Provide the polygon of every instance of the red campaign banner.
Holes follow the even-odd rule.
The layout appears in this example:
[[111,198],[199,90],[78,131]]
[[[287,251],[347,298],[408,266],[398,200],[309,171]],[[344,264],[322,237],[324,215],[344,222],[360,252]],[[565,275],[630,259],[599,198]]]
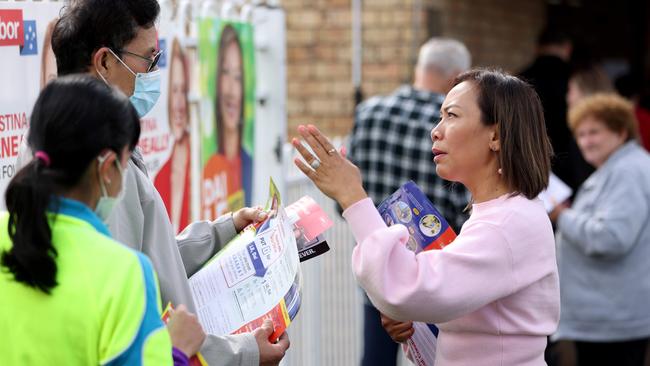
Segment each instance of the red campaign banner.
[[0,46],[21,46],[24,44],[23,13],[22,9],[4,9],[0,11]]

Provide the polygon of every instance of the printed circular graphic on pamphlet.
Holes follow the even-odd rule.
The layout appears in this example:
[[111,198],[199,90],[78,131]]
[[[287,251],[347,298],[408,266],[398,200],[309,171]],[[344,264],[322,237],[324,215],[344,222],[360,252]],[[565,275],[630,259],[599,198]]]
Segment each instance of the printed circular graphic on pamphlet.
[[391,216],[389,215],[385,215],[384,220],[388,227],[389,226],[390,226],[394,224],[394,222]]
[[420,229],[423,234],[430,237],[433,237],[440,233],[441,229],[441,224],[440,220],[434,214],[429,214],[424,216],[420,219],[419,226]]
[[414,252],[417,252],[417,244],[413,236],[410,236],[409,239],[406,244],[407,249],[408,249]]
[[409,206],[405,203],[401,201],[399,201],[394,204],[392,208],[395,215],[401,222],[406,223],[410,222],[412,218],[411,212]]

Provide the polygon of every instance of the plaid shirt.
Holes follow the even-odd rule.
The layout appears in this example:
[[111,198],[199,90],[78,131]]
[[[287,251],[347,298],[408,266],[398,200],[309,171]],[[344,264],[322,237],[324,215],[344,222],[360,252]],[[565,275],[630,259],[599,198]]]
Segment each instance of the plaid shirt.
[[355,124],[349,142],[349,159],[357,165],[361,171],[364,187],[376,206],[407,181],[412,180],[418,185],[454,229],[457,234],[468,216],[463,212],[470,198],[464,186],[443,180],[436,174],[431,147],[430,133],[440,119],[440,108],[444,99],[444,95],[417,90],[410,86],[402,86],[391,95],[384,97],[374,97],[360,104],[356,109]]

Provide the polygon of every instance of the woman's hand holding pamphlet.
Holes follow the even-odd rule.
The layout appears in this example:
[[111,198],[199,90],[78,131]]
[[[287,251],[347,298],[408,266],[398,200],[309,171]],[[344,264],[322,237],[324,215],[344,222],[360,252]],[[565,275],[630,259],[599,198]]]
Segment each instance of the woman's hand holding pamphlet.
[[[383,201],[377,208],[379,213],[388,226],[396,224],[402,224],[409,230],[410,237],[406,245],[408,249],[416,253],[431,250],[442,249],[456,238],[456,234],[443,217],[414,182],[410,181],[403,185],[394,193]],[[414,333],[407,341],[409,356],[417,366],[430,366],[434,365],[438,329],[435,325],[418,322],[413,322]]]
[[270,215],[262,222],[248,226],[189,279],[199,321],[207,334],[222,335],[250,332],[262,325],[265,319],[273,320],[274,331],[269,339],[274,342],[286,329],[297,314],[301,304],[301,280],[299,262],[301,258],[305,260],[326,252],[329,248],[321,234],[333,224],[314,200],[306,196],[285,209],[282,205],[279,192],[271,179],[269,197],[265,209]]
[[418,253],[424,250],[441,249],[450,243],[456,238],[456,234],[443,217],[414,182],[410,181],[403,185],[394,193],[383,201],[378,207],[378,211],[388,226],[398,223],[406,226],[410,233],[410,237],[407,247],[416,253]]
[[[201,353],[197,351],[197,353],[189,358],[189,366],[208,366],[208,365]],[[163,312],[161,317],[163,322],[166,324],[169,322],[171,315],[171,311],[175,310],[171,303],[168,303],[165,308]]]

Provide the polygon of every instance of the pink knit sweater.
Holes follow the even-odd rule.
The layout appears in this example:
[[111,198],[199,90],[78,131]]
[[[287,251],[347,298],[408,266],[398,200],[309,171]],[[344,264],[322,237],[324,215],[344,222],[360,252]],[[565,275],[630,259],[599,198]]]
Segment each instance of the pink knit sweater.
[[529,200],[522,196],[510,197],[506,195],[490,201],[473,205],[471,216],[454,242],[443,249],[424,252],[417,255],[405,248],[409,233],[403,225],[397,225],[387,228],[370,199],[359,201],[343,212],[358,243],[353,252],[352,263],[357,280],[377,308],[391,318],[403,321],[412,320],[438,324],[440,331],[438,339],[436,366],[489,365],[545,365],[543,356],[548,336],[555,331],[559,318],[559,289],[554,240],[551,224],[540,200]]

